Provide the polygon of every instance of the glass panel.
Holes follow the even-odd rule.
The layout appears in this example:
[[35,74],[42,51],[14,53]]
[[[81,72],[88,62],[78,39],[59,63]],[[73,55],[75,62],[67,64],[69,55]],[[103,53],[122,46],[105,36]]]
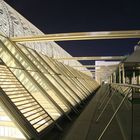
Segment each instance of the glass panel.
[[[31,95],[19,82],[10,71],[6,66],[2,65],[0,65],[0,69],[2,72],[4,71],[9,74],[9,75],[5,74],[5,75],[0,74],[0,86],[5,93],[2,92],[2,94],[6,94],[12,102],[28,121],[32,124],[35,129],[37,124],[39,126],[42,121],[45,123],[43,124],[45,129],[48,125],[46,122],[48,122],[49,121],[45,119],[48,118],[50,123],[48,124],[52,123],[53,122],[51,118],[48,115],[36,101]],[[30,116],[34,117],[30,120]],[[39,118],[41,118],[37,121],[35,120]],[[10,74],[11,76],[11,80],[9,77]],[[45,117],[41,116],[44,115],[45,115]],[[10,109],[12,108],[8,106]],[[7,81],[4,80],[6,79]],[[31,122],[33,121],[34,123]],[[39,133],[38,129],[37,130]],[[39,130],[41,131],[40,128]],[[9,83],[10,80],[10,84]],[[57,117],[59,117],[58,115]]]
[[[55,87],[54,84],[58,86],[59,84],[56,80],[52,79],[51,75],[45,74],[46,71],[45,70],[37,60],[36,58],[32,57],[32,56],[27,50],[25,47],[23,47],[21,48],[24,53],[25,53],[27,57],[24,58],[25,57],[21,57],[25,59],[23,60],[27,60],[25,61],[27,65],[31,65],[31,68],[36,70],[38,72],[33,72],[29,71],[29,72],[32,76],[38,83],[38,85],[39,83],[46,92],[47,90],[48,95],[50,95],[49,92],[50,94],[50,90],[52,95],[52,91],[53,92],[53,96],[54,96],[56,97],[52,99],[57,103],[59,102],[61,104],[58,104],[65,112],[68,111],[69,107],[68,106],[65,102],[64,100],[59,97],[59,93],[60,95],[61,93],[62,92],[58,93],[61,87],[59,85],[59,90],[55,91]],[[41,84],[42,82],[43,84],[43,85]],[[50,96],[51,98],[53,97],[51,96]],[[56,98],[56,102],[55,100]]]
[[[73,89],[78,97],[82,99],[80,100],[84,99],[82,95],[81,96],[81,92],[80,92],[78,87],[75,83],[75,82],[70,76],[65,73],[67,70],[59,66],[58,64],[55,65],[58,65],[59,69],[60,70],[61,68],[62,71],[61,72],[59,71],[56,71],[61,74],[61,73],[63,74],[59,76],[65,81],[65,78],[62,77],[64,77],[68,78],[67,79],[66,83],[71,87],[74,87],[71,89]],[[40,55],[46,62],[50,62],[50,60],[45,56],[40,54]],[[63,76],[63,75],[64,75],[65,76]],[[75,99],[76,99],[76,98],[75,97]]]
[[50,83],[54,83],[53,84],[61,93],[62,95],[63,93],[63,97],[64,95],[66,99],[73,105],[77,104],[75,103],[73,98],[72,97],[68,92],[70,92],[68,85],[67,87],[64,81],[62,81],[62,80],[58,75],[58,74],[54,72],[54,70],[50,67],[50,63],[47,64],[44,60],[43,62],[43,60],[37,53],[30,49],[30,51],[38,61],[38,62],[42,62],[37,64],[38,65],[40,65],[41,69],[40,69],[44,74],[46,77],[48,79],[52,82]]
[[18,138],[19,140],[22,139],[22,140],[27,139],[25,137],[16,126],[13,122],[7,115],[4,110],[0,107],[0,139],[4,138],[2,137],[7,137],[7,139],[14,138]]

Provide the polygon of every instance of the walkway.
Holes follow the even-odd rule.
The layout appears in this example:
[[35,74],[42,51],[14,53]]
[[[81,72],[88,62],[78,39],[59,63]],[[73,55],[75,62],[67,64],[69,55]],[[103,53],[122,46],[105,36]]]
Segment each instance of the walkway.
[[[132,140],[132,105],[130,101],[129,100],[125,100],[119,111],[105,132],[103,136],[104,137],[98,138],[102,135],[101,134],[111,118],[114,113],[122,100],[124,96],[123,96],[117,91],[113,90],[111,91],[108,85],[103,85],[92,98],[90,101],[81,113],[76,119],[71,122],[65,121],[61,121],[64,123],[60,125],[62,125],[64,130],[61,132],[56,131],[58,130],[51,131],[48,136],[45,136],[44,140],[48,139],[49,140]],[[100,118],[98,122],[96,122],[97,119],[99,115],[102,111],[106,105],[108,101],[108,104],[104,112]],[[138,130],[139,130],[137,126],[136,137],[137,138],[139,138]],[[138,140],[140,139],[136,139],[134,140]]]
[[[112,104],[112,102],[110,102],[102,116],[99,122],[97,124],[96,120],[98,116],[102,110],[110,96],[106,97],[106,100],[102,99],[106,91],[106,94],[108,90],[108,86],[105,85],[100,88],[96,94],[89,103],[81,114],[76,120],[72,126],[69,130],[65,135],[63,139],[64,140],[98,140],[99,137],[101,133],[110,119],[119,103],[120,103],[119,98],[122,100],[120,96],[118,99],[116,102],[116,98],[114,95],[115,102],[115,105]],[[119,119],[120,119],[118,114],[113,120],[111,124],[108,128],[104,135],[103,134],[102,140],[127,140],[132,139],[126,133],[123,129],[124,128],[124,124],[121,123]],[[125,112],[126,116],[130,115],[131,107],[130,103],[129,106],[127,103],[127,109],[122,106],[123,112]],[[99,107],[101,104],[101,102],[104,102],[105,100],[105,104],[99,109]],[[128,129],[131,128],[131,123],[127,122],[128,128]],[[129,119],[131,122],[131,117]],[[129,129],[130,133],[131,135],[131,131]]]

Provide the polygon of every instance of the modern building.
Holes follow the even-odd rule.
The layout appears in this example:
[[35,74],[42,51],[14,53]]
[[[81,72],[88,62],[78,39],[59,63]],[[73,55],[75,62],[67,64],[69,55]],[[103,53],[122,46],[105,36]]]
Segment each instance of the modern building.
[[[106,99],[107,104],[105,106],[106,108],[109,103],[116,91],[119,96],[115,95],[116,98],[119,98],[115,107],[113,105],[115,112],[108,123],[109,125],[124,102],[128,105],[132,106],[133,100],[133,92],[137,100],[139,100],[140,78],[140,61],[139,57],[140,53],[138,46],[133,54],[121,62],[101,62],[95,65],[105,65],[111,69],[108,74],[108,69],[101,68],[105,77],[98,73],[99,68],[95,68],[96,76],[96,80],[92,78],[92,73],[78,61],[76,60],[65,60],[57,61],[56,58],[71,58],[73,57],[53,41],[39,42],[40,41],[22,42],[17,42],[13,41],[14,38],[21,37],[44,36],[44,34],[5,2],[0,0],[0,140],[19,140],[30,139],[39,140],[56,128],[61,132],[64,128],[60,124],[66,120],[72,121],[71,113],[77,115],[81,109],[97,91],[98,95],[100,90],[103,90],[102,93],[107,93],[97,98],[103,101],[100,105],[101,107]],[[128,131],[124,132],[121,136],[125,139],[127,135],[128,140],[131,139],[130,132],[131,122],[128,122],[129,126]],[[104,81],[108,78],[108,84],[103,84],[102,81]],[[105,131],[103,131],[98,139],[101,139]],[[70,132],[71,136],[76,134],[71,131]],[[112,68],[108,65],[117,65]],[[122,122],[117,120],[117,125]],[[117,117],[125,117],[122,114]],[[128,117],[129,121],[134,119]],[[121,126],[121,130],[126,128]],[[90,118],[91,116],[85,115]],[[108,125],[104,128],[107,129]],[[72,138],[66,138],[67,140]],[[82,138],[76,138],[77,140]],[[93,106],[94,110],[95,106]],[[78,67],[71,67],[76,66]]]

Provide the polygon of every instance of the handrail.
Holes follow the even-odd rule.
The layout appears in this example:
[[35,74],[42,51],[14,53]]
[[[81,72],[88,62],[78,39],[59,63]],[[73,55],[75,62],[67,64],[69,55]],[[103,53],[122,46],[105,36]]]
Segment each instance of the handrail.
[[[106,99],[106,103],[105,103],[103,108],[100,111],[96,119],[96,123],[99,123],[101,118],[105,112],[105,111],[107,108],[109,104],[113,104],[111,103],[116,93],[118,93],[117,90],[121,88],[123,86],[125,86],[125,89],[121,92],[125,95],[124,96],[123,95],[120,102],[116,107],[116,109],[114,109],[114,113],[113,114],[107,123],[100,135],[97,139],[97,140],[101,140],[104,135],[106,132],[108,128],[114,119],[117,115],[119,111],[125,102],[128,97],[129,99],[129,95],[133,94],[134,91],[136,91],[132,89],[135,88],[140,88],[140,86],[139,85],[123,84],[115,83],[113,83],[109,85],[109,86],[112,90],[113,87],[113,91],[110,94],[109,92],[105,94],[109,97],[107,98]],[[126,138],[126,133],[124,136],[124,133],[122,129],[121,130],[121,131],[123,138],[127,139]],[[112,87],[113,85],[114,85],[116,86]],[[112,85],[111,87],[110,85]]]
[[[128,96],[130,93],[131,88],[130,90],[129,88],[129,91],[125,94],[124,98],[123,98],[115,111],[107,124],[106,127],[105,127],[97,140],[101,140],[106,131],[112,122],[115,117],[119,111],[121,107],[125,101],[125,100]],[[111,98],[111,97],[110,96],[110,98]],[[100,116],[99,115],[99,117],[100,117]]]
[[140,88],[140,85],[136,85],[132,84],[134,85],[130,84],[125,84],[115,83],[111,83],[111,85],[123,86],[127,87],[136,88]]

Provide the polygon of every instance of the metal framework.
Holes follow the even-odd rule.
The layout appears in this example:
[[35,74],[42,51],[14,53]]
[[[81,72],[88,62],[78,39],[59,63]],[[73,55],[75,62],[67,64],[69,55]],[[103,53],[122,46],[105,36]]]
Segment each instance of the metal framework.
[[[33,139],[39,140],[43,135],[49,127],[55,126],[61,130],[61,127],[58,125],[57,120],[62,117],[66,117],[69,121],[70,119],[69,112],[74,111],[77,115],[78,111],[76,106],[78,106],[86,100],[91,93],[97,89],[99,85],[89,76],[69,66],[65,65],[42,54],[30,48],[28,48],[21,44],[17,45],[9,40],[5,36],[0,36],[0,56],[1,60],[0,67],[0,92],[3,94],[0,98],[2,105],[0,106],[10,114],[11,120],[16,120],[9,125],[12,127],[14,122],[15,126],[15,130],[16,129],[23,134],[21,137],[25,137],[28,139],[35,138]],[[2,129],[7,129],[8,126]],[[0,120],[0,126],[2,123]],[[11,137],[9,134],[7,137]]]

